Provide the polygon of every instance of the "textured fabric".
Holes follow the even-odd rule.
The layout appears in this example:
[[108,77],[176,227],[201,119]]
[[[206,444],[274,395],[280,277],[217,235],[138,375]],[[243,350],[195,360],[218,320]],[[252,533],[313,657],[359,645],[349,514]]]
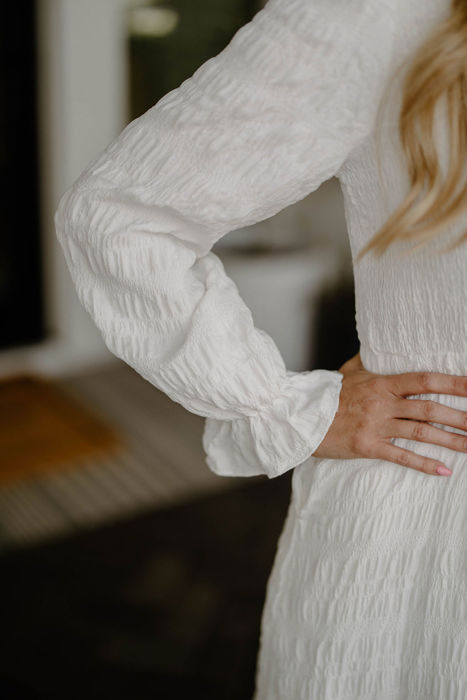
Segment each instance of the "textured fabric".
[[[466,533],[467,455],[433,445],[395,438],[394,443],[440,459],[455,472],[448,478],[434,477],[381,460],[332,460],[313,457],[337,410],[342,379],[339,371],[288,372],[273,339],[253,325],[252,317],[211,246],[227,232],[267,218],[307,195],[334,174],[342,187],[353,258],[405,196],[408,177],[397,133],[401,73],[391,82],[396,70],[449,9],[449,0],[271,0],[237,33],[227,47],[125,129],[86,169],[62,197],[55,215],[56,230],[80,299],[101,331],[108,347],[159,389],[191,411],[206,417],[203,441],[208,466],[219,475],[278,475],[293,468],[291,503],[269,582],[263,615],[255,700],[463,700],[467,695]],[[467,245],[451,253],[436,254],[467,226],[465,217],[415,255],[404,255],[405,244],[394,245],[380,260],[371,255],[354,265],[358,330],[363,364],[370,372],[391,373],[422,369],[467,375]],[[424,396],[467,411],[467,397]],[[391,96],[381,122],[375,120],[386,88]],[[447,155],[442,112],[438,122],[442,157]]]

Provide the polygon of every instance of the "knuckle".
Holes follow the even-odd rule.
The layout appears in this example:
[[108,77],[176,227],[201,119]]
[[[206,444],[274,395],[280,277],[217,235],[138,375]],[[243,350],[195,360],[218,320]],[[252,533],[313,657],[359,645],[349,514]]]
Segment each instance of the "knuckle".
[[401,465],[407,467],[411,466],[410,465],[410,457],[408,454],[404,453],[400,453],[397,458],[397,462]]
[[421,390],[422,390],[421,393],[427,393],[430,388],[431,384],[431,377],[432,377],[431,373],[427,371],[424,371],[420,373],[419,372],[418,379]]
[[428,430],[426,425],[425,425],[421,423],[415,423],[412,430],[412,438],[416,440],[421,440],[426,439]]
[[423,410],[423,415],[425,419],[430,421],[434,419],[435,410],[435,406],[434,402],[429,401],[425,401],[424,403]]

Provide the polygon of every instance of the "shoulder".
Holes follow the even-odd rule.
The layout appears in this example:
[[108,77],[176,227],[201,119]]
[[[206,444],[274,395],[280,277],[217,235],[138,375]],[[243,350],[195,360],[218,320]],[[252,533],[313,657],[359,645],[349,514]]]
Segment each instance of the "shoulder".
[[[403,3],[411,4],[410,0],[268,0],[249,24],[263,30],[265,34],[269,33],[271,38],[275,37],[285,40],[287,35],[295,34],[298,38],[315,42],[321,37],[322,41],[336,44],[340,40],[348,42],[354,37],[356,42],[368,36],[373,41],[389,39],[396,29],[398,18],[403,17]],[[248,24],[243,27],[247,32]],[[427,0],[431,2],[439,0]]]
[[[392,14],[402,10],[403,0],[268,0],[257,14],[265,13],[279,15],[291,21],[295,18],[299,18],[307,22],[314,18],[325,17],[334,17],[337,22],[342,17],[351,19],[353,18],[370,17],[386,13]],[[444,0],[427,0],[431,2],[438,2]],[[406,0],[408,5],[412,4],[410,0]]]

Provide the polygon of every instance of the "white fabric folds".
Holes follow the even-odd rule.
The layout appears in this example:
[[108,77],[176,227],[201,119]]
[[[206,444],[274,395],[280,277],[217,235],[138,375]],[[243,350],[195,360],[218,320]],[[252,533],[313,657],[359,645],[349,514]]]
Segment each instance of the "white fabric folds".
[[[254,326],[251,313],[211,246],[232,230],[260,221],[301,199],[338,171],[348,155],[370,133],[376,113],[378,92],[388,57],[386,32],[375,32],[381,17],[379,3],[369,1],[271,0],[235,35],[226,48],[122,131],[63,194],[55,214],[56,231],[80,300],[100,330],[108,348],[159,389],[188,410],[207,418],[203,439],[209,467],[219,475],[277,475],[301,463],[316,450],[332,422],[338,406],[342,375],[336,371],[288,372],[273,338]],[[354,69],[371,55],[374,69],[364,76]]]
[[265,473],[271,478],[279,475],[303,462],[315,451],[330,427],[338,407],[343,375],[339,371],[316,370],[302,373],[289,371],[281,394],[255,415],[246,418],[229,421],[206,419],[203,437],[203,445],[207,455],[207,463],[213,472],[226,476],[250,476]]

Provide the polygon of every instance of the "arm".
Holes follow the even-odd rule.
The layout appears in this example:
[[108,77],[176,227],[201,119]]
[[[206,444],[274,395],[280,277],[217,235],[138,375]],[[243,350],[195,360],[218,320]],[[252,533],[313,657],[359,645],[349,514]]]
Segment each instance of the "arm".
[[101,331],[107,347],[160,390],[192,412],[206,417],[203,443],[209,467],[218,474],[244,476],[264,474],[272,478],[301,463],[316,450],[331,424],[338,407],[342,373],[323,370],[289,372],[272,338],[254,326],[251,314],[211,247],[228,232],[269,217],[310,193],[337,172],[349,154],[371,131],[389,62],[392,28],[388,23],[388,4],[372,0],[271,0],[235,34],[229,45],[127,127],[86,169],[61,198],[55,216],[56,231],[80,300]]

